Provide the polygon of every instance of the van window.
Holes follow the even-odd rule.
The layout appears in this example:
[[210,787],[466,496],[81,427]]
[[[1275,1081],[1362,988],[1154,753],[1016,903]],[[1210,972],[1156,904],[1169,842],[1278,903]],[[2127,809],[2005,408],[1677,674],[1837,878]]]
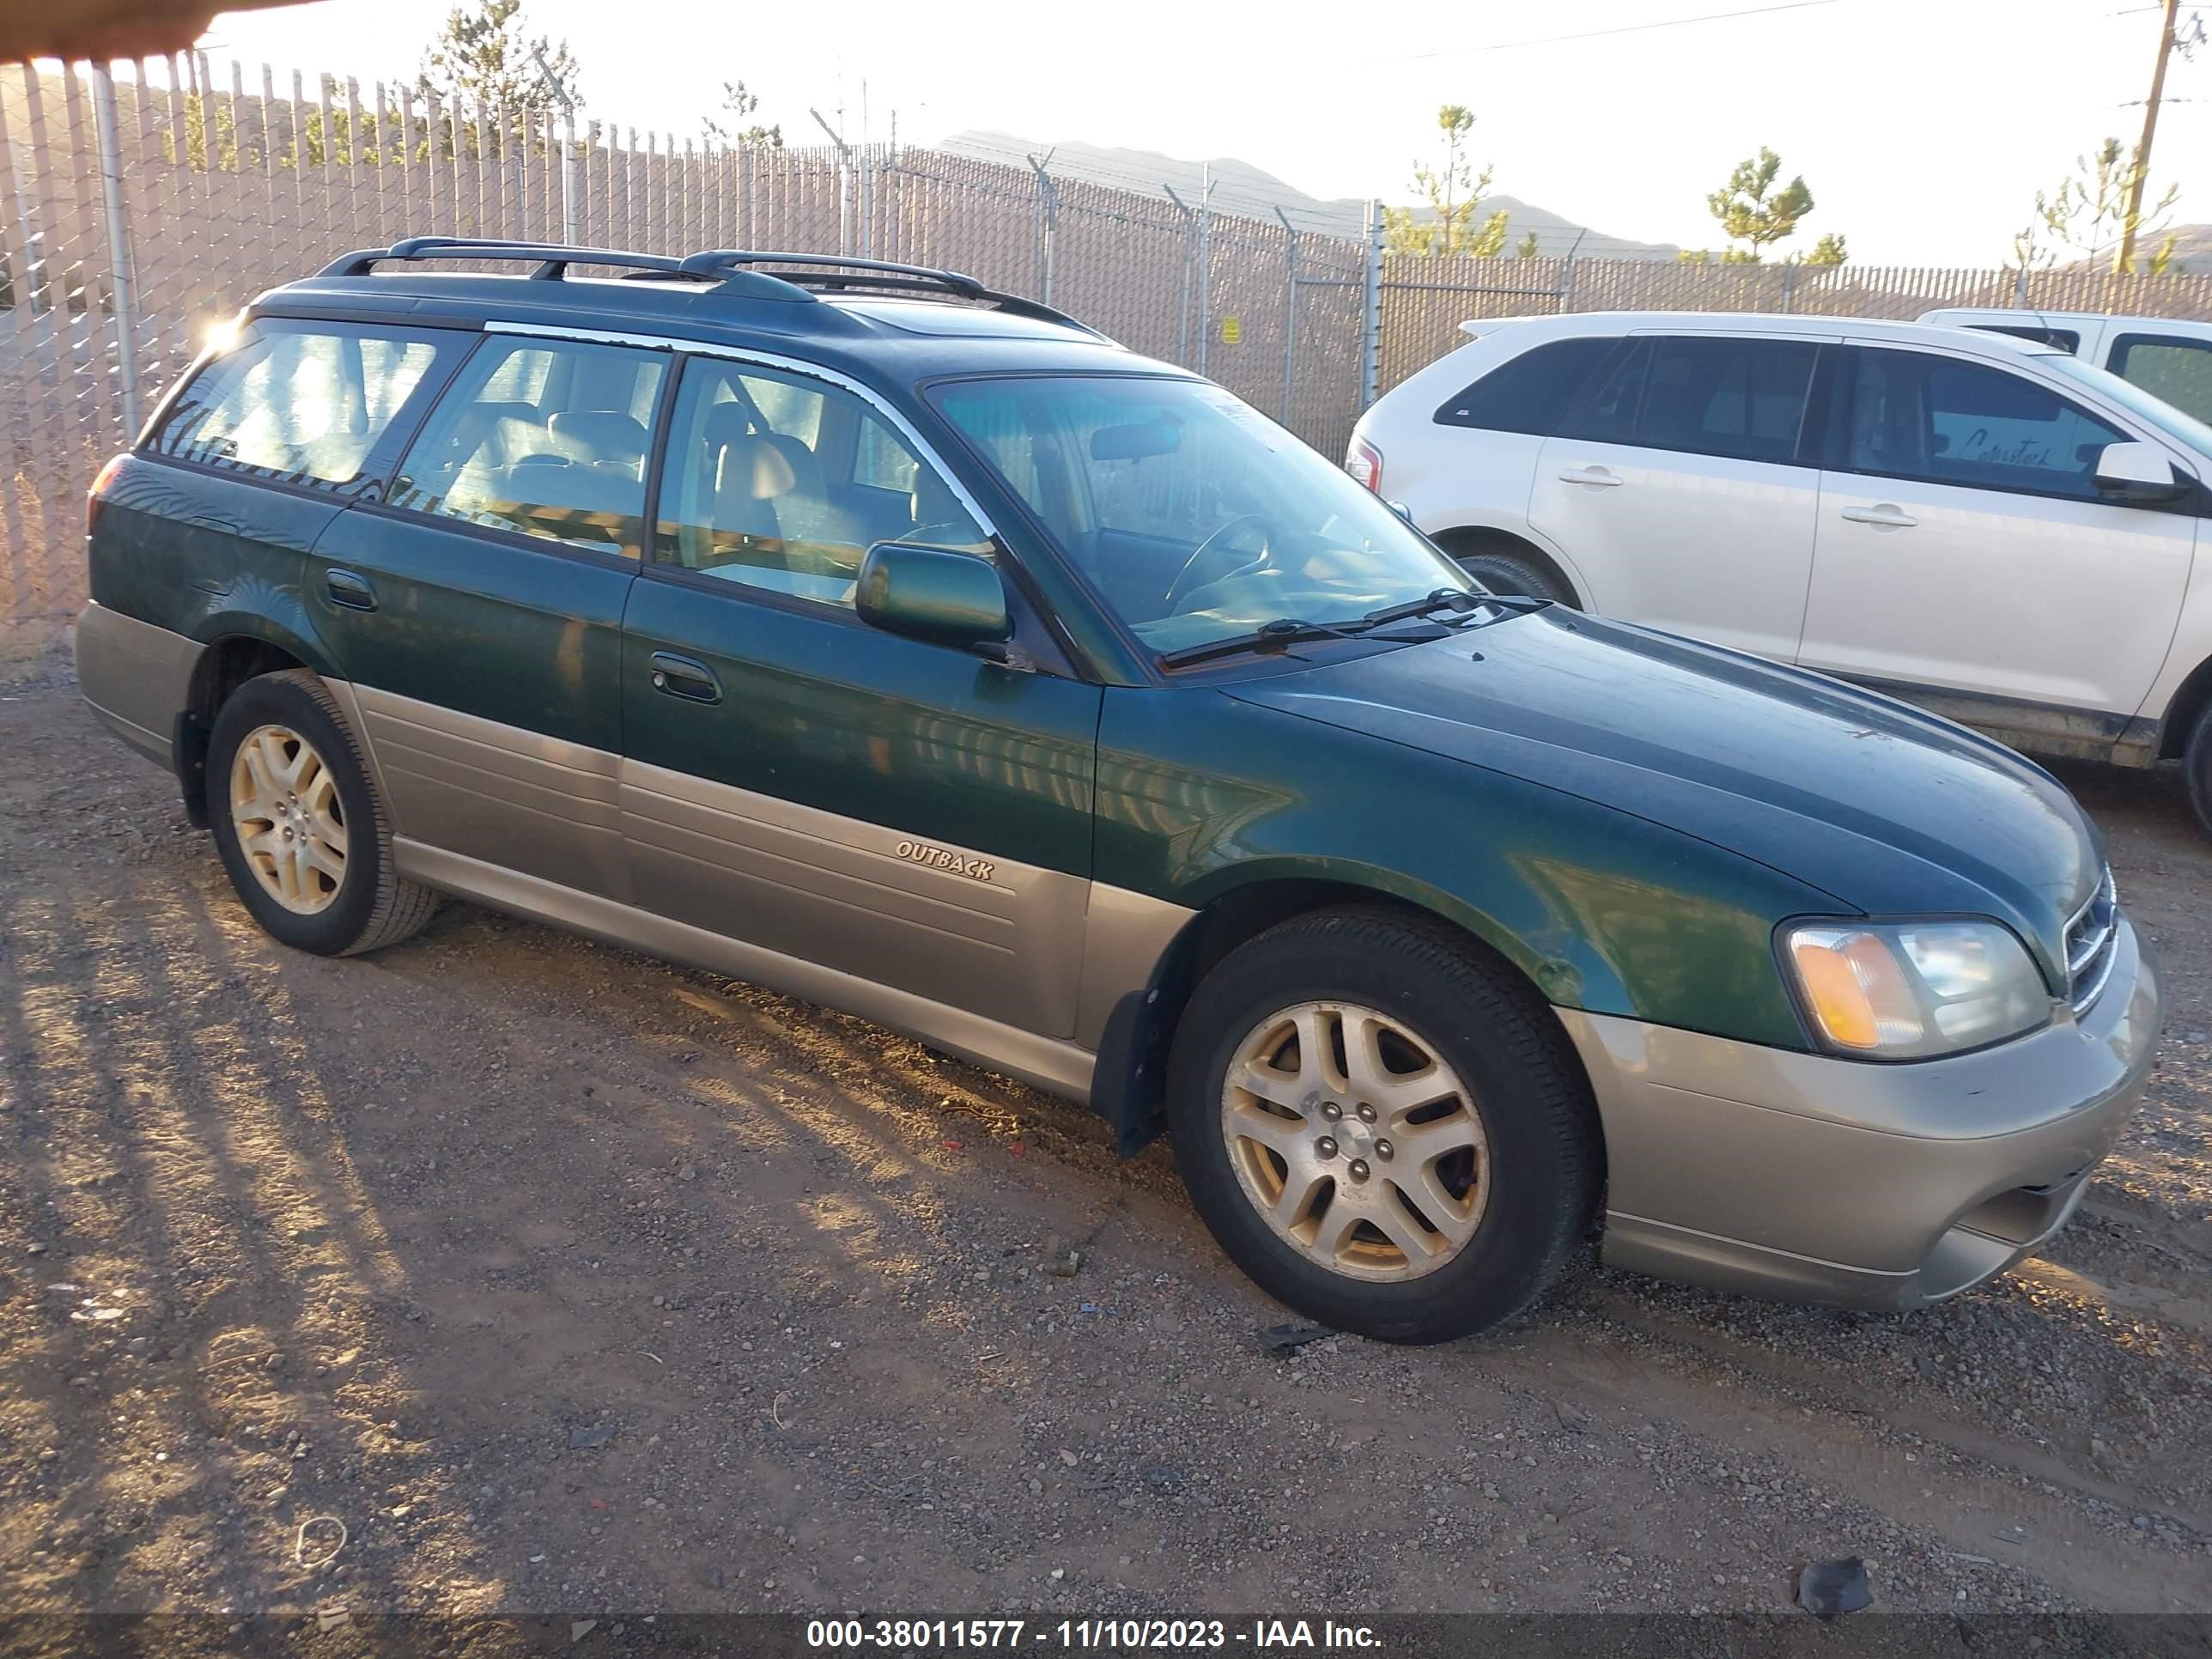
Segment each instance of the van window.
[[2121,335],[2113,345],[2108,366],[2110,371],[2200,421],[2212,423],[2212,342],[2179,337],[2136,333]]
[[1603,337],[1583,337],[1544,343],[1507,361],[1449,399],[1434,415],[1436,423],[1548,436],[1581,387],[1618,342]]
[[860,564],[869,547],[882,540],[912,540],[991,556],[990,539],[946,483],[862,398],[824,381],[701,357],[688,364],[678,392],[662,479],[654,555],[657,561],[747,586],[842,608],[851,607]]
[[373,451],[442,353],[459,354],[472,337],[455,333],[377,328],[331,322],[258,319],[246,326],[234,347],[204,366],[166,411],[147,446],[155,454],[297,483],[344,485],[362,477]]
[[391,505],[632,558],[640,556],[650,428],[669,363],[665,354],[592,343],[492,337],[486,340],[437,404],[404,460],[392,490]]
[[1634,440],[1638,446],[1747,460],[1788,463],[1795,460],[1819,346],[1814,342],[1746,337],[1683,336],[1655,339]]
[[1925,482],[2094,500],[2101,499],[2093,483],[2096,460],[2106,444],[2125,441],[2127,435],[2027,378],[1983,364],[1921,352],[1864,348],[1856,351],[1848,453],[1850,471]]

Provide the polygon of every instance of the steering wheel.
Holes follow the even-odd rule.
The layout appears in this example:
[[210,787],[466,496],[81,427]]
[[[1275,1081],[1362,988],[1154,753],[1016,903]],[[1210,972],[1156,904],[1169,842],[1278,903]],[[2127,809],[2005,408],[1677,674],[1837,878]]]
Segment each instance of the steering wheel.
[[1179,603],[1196,584],[1195,574],[1207,557],[1241,530],[1255,526],[1264,533],[1257,562],[1267,560],[1274,527],[1261,515],[1247,513],[1232,519],[1203,540],[1194,550],[1166,592],[1164,601],[1169,614],[1175,614]]

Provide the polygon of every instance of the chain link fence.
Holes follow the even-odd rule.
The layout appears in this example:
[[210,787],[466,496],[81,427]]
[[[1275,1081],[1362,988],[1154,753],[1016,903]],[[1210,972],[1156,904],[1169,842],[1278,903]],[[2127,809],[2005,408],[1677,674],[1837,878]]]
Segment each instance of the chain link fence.
[[0,66],[0,628],[52,629],[83,604],[82,495],[102,459],[125,445],[162,388],[251,296],[354,250],[428,234],[585,243],[669,254],[717,246],[832,252],[956,269],[1066,309],[1138,351],[1206,373],[1334,458],[1371,398],[1456,344],[1464,319],[1616,308],[1765,311],[1905,318],[1943,304],[2017,304],[2212,318],[2212,275],[2115,277],[2100,271],[1911,270],[1530,259],[1383,259],[1376,229],[1363,242],[1212,211],[1208,205],[925,149],[733,148],[493,107],[451,107],[403,87],[246,68],[187,56],[110,65]]

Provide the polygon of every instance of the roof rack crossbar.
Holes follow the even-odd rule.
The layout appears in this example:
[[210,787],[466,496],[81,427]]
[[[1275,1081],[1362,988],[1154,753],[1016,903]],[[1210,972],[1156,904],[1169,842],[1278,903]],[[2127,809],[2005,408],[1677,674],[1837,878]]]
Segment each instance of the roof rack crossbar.
[[438,259],[530,260],[540,265],[533,276],[557,281],[570,264],[635,269],[674,276],[697,276],[682,270],[682,262],[673,257],[619,250],[486,239],[424,236],[402,240],[387,248],[359,250],[340,257],[318,274],[327,276],[368,276],[379,262]]
[[701,275],[769,264],[820,268],[786,273],[781,279],[814,291],[868,289],[915,291],[945,291],[1007,313],[1097,333],[1078,319],[1042,302],[988,288],[975,277],[956,271],[864,258],[814,253],[733,250],[708,250],[688,256],[680,263],[683,273]]

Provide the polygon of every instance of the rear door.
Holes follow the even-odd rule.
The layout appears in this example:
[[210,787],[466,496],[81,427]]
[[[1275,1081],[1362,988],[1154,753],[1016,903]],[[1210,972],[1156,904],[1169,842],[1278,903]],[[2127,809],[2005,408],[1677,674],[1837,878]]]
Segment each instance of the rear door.
[[2172,636],[2191,564],[2197,525],[2187,513],[2117,504],[2099,494],[2092,475],[2101,447],[2137,436],[2028,375],[1964,355],[1866,344],[1851,347],[1842,381],[1834,469],[1823,475],[1814,576],[1800,659],[1807,665],[1886,684],[1973,723],[2033,737],[2038,726],[2015,726],[2021,704],[2082,712],[2083,721],[2066,735],[2107,741],[2142,702]]
[[1047,665],[1029,672],[867,626],[854,612],[854,580],[870,544],[908,538],[995,561],[1002,556],[978,514],[903,420],[848,382],[795,368],[701,355],[688,359],[670,422],[652,559],[634,587],[624,626],[619,691],[626,729],[621,803],[637,903],[664,916],[1043,1036],[1073,1034],[1090,868],[1099,689],[1051,671],[1054,654],[1008,580],[1023,657]]
[[1819,478],[1810,416],[1821,343],[1815,338],[1702,333],[1631,335],[1593,378],[1540,452],[1528,507],[1530,524],[1561,548],[1589,580],[1592,609],[1782,660],[1796,656],[1811,567]]
[[306,593],[350,684],[398,835],[412,844],[611,897],[628,894],[614,777],[621,749],[620,623],[643,542],[646,457],[672,367],[669,352],[495,331],[486,334],[412,439],[384,498],[353,506],[314,549]]
[[289,318],[258,318],[246,324],[228,348],[210,360],[167,405],[102,512],[94,599],[165,626],[226,608],[234,595],[297,592],[306,556],[348,503],[372,487],[391,462],[391,450],[474,338],[469,334]]

